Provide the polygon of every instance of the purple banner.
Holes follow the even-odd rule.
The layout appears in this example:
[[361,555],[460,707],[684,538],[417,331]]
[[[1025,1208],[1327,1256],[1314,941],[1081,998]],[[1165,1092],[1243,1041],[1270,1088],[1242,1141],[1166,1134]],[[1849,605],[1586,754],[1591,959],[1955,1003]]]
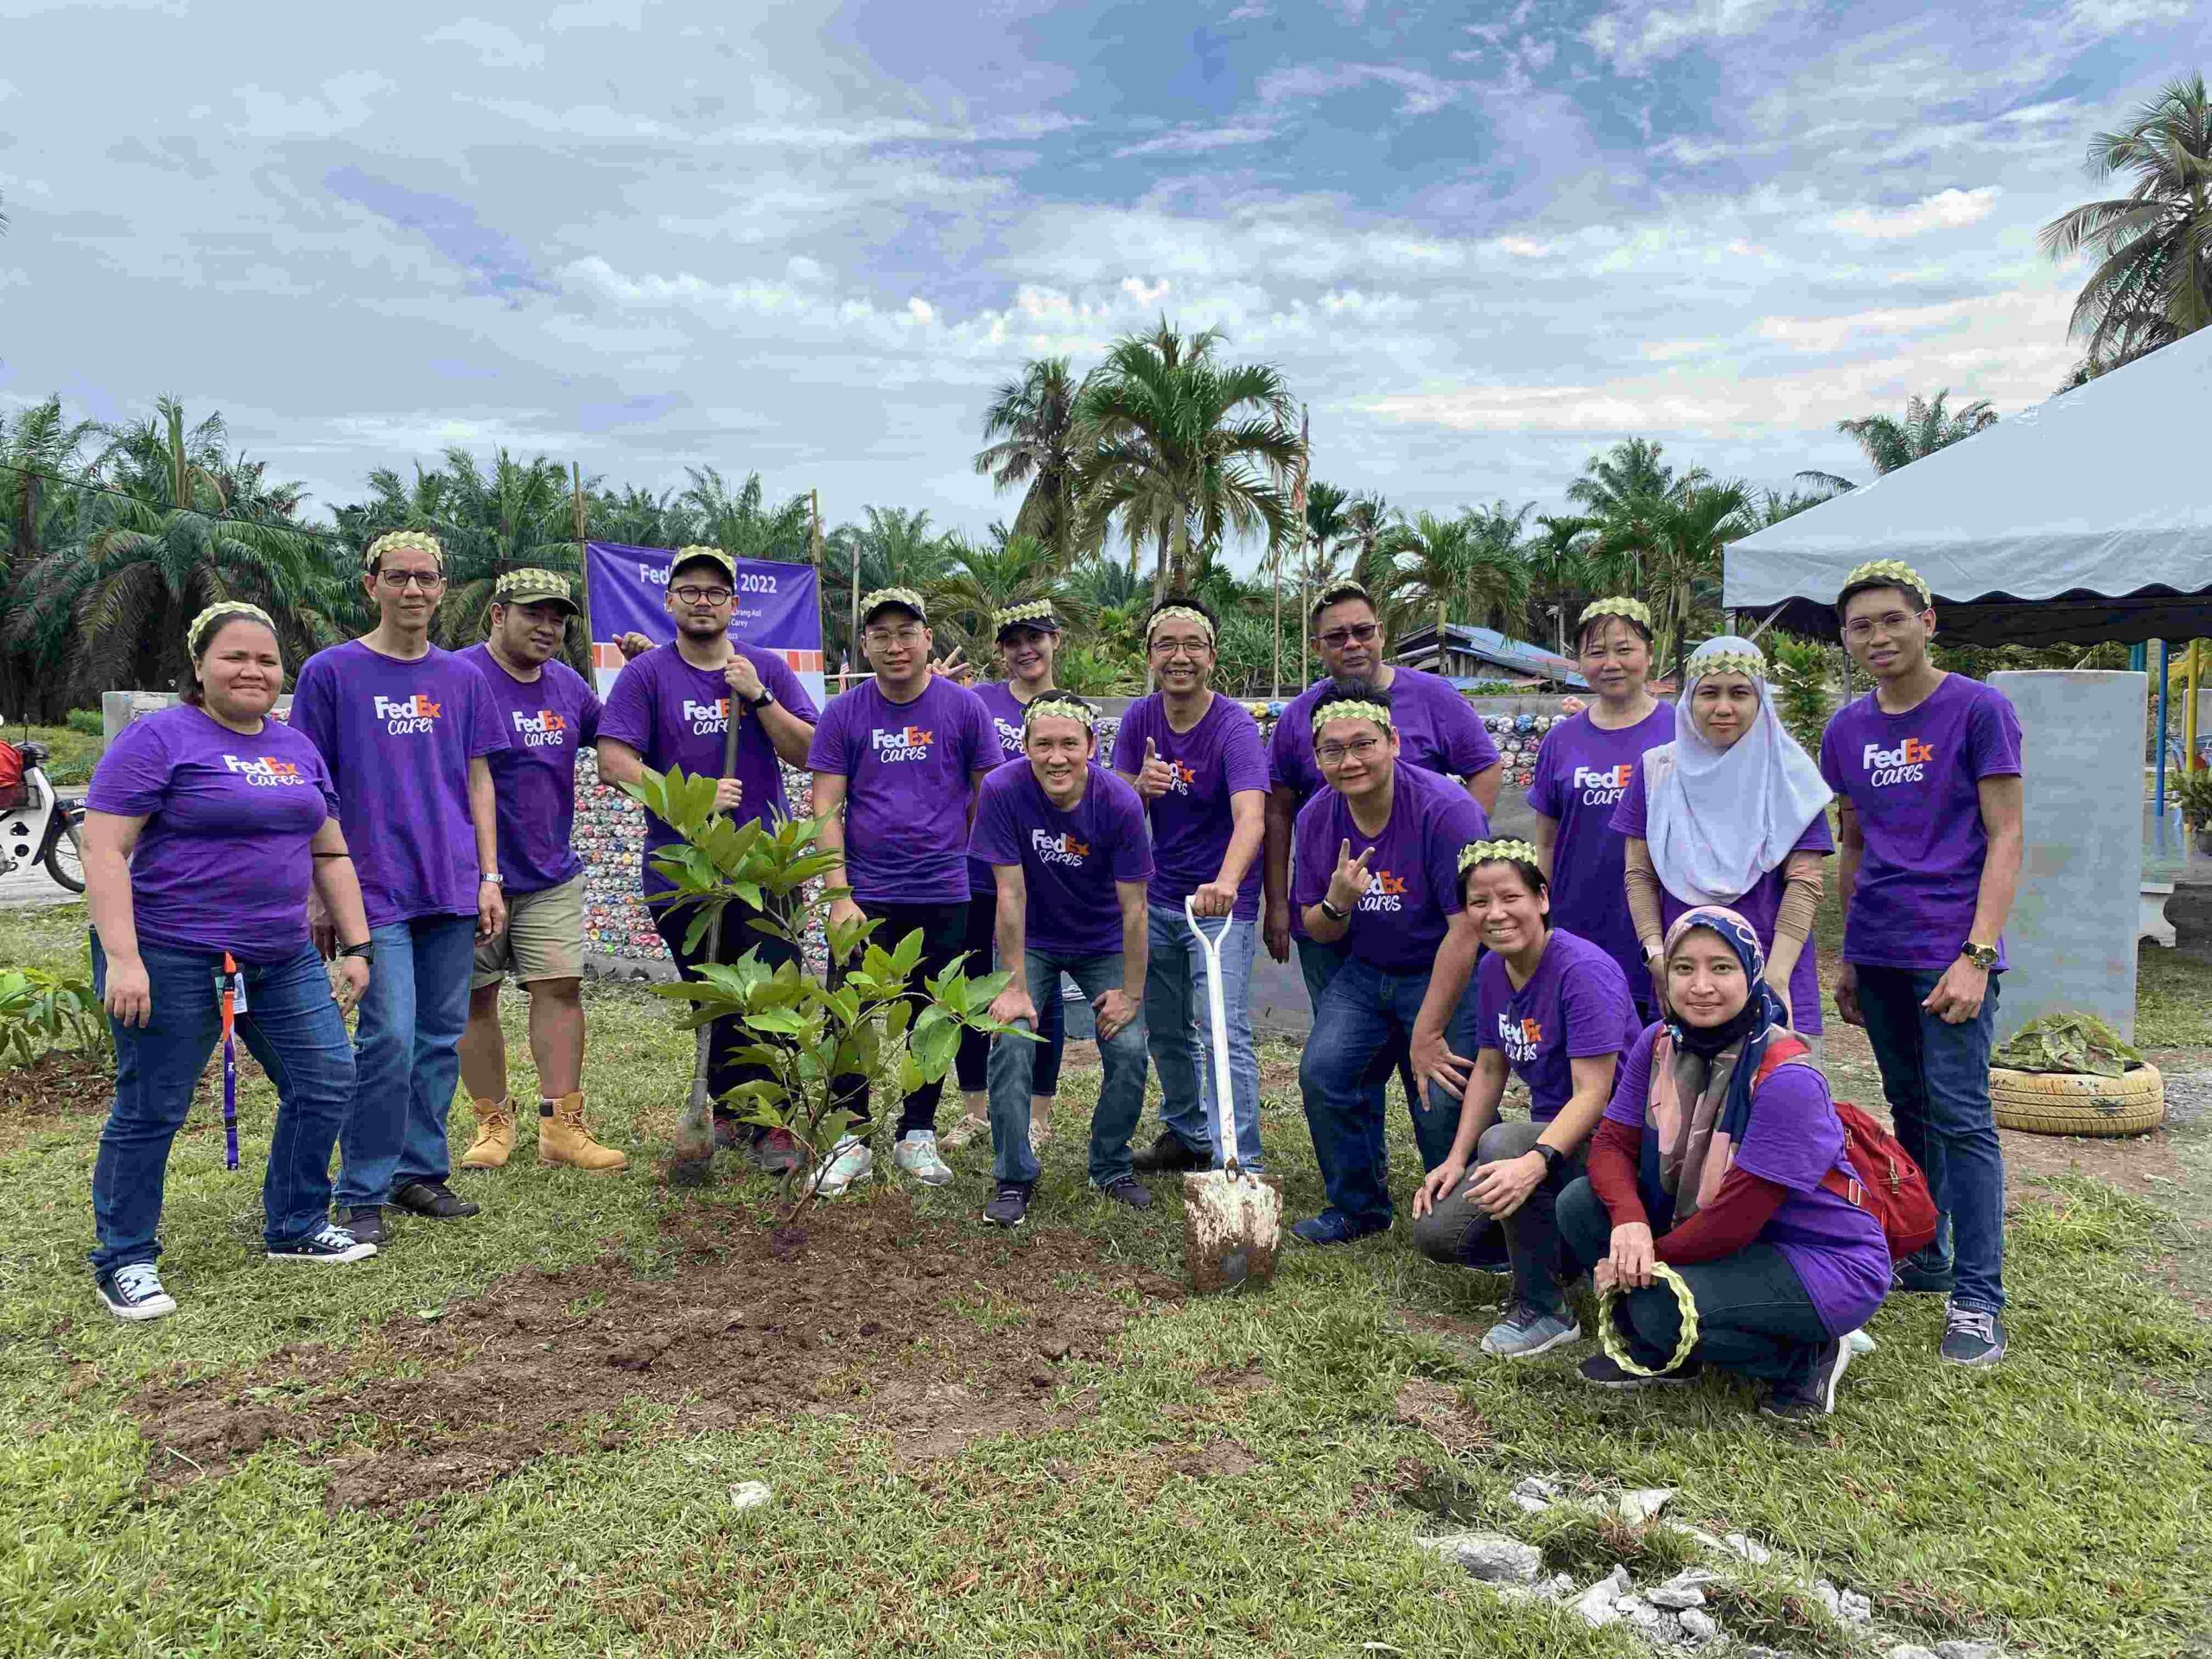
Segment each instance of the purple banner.
[[[732,638],[785,657],[819,705],[825,700],[818,571],[810,563],[737,560],[735,607],[729,630]],[[622,632],[637,632],[662,645],[676,639],[676,626],[664,603],[671,550],[597,542],[587,543],[586,580],[595,680],[602,696],[610,689],[624,659],[614,641]]]

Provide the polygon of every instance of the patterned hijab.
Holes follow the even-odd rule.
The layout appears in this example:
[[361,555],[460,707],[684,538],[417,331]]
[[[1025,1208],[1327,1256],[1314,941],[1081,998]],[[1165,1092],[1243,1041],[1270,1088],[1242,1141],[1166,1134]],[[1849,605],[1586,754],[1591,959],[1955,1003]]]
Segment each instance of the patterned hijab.
[[[1655,869],[1664,888],[1685,904],[1731,905],[1786,860],[1794,844],[1834,797],[1815,763],[1783,725],[1775,709],[1764,658],[1750,639],[1723,635],[1706,642],[1690,657],[1676,710],[1675,739],[1648,795],[1646,842]],[[1697,686],[1707,673],[1739,672],[1751,678],[1759,702],[1757,716],[1731,748],[1718,750],[1697,730],[1693,711]]]

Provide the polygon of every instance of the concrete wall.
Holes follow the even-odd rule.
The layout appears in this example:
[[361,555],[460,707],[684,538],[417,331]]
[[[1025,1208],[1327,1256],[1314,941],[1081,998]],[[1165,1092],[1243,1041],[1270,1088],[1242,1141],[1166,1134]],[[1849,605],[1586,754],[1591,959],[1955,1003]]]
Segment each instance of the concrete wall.
[[2121,671],[1998,672],[1988,682],[2012,699],[2020,718],[2024,749],[2024,848],[2020,887],[2007,934],[2010,969],[2004,979],[1997,1034],[2001,1042],[2033,1017],[2060,1010],[2088,1011],[2132,1038],[2134,1026],[2137,975],[2136,937],[2143,867],[2140,770],[2133,741],[2146,716],[2147,676]]

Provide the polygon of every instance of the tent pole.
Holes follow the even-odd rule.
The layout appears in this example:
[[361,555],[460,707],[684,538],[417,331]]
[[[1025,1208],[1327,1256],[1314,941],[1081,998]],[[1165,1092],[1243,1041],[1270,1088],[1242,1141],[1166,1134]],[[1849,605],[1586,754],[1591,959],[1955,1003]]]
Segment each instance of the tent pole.
[[2202,641],[2192,639],[2188,648],[2185,673],[2185,703],[2183,714],[2184,739],[2182,767],[2184,776],[2196,769],[2199,727],[2199,692]]
[[2156,760],[2154,807],[2163,836],[2166,804],[2166,754],[2169,714],[2169,693],[2171,670],[2171,649],[2169,642],[2161,639],[2158,643],[2158,727],[2156,741]]

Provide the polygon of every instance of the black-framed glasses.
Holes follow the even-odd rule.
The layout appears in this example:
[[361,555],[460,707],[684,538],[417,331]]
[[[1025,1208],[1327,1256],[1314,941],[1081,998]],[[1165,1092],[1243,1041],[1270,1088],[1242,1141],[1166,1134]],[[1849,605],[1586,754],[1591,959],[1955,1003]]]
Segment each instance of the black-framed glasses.
[[671,591],[679,601],[688,604],[702,604],[717,605],[728,601],[733,596],[732,591],[727,588],[687,585],[676,588]]
[[1370,737],[1357,739],[1346,744],[1327,743],[1318,746],[1315,752],[1317,760],[1325,766],[1335,766],[1349,756],[1366,760],[1371,758],[1382,747],[1382,740]]
[[1335,628],[1317,636],[1319,643],[1332,649],[1340,649],[1351,643],[1369,644],[1376,639],[1379,632],[1379,624],[1370,623]]
[[378,575],[383,585],[399,592],[411,586],[425,592],[434,590],[444,585],[445,578],[441,571],[396,570],[385,569],[379,571]]

